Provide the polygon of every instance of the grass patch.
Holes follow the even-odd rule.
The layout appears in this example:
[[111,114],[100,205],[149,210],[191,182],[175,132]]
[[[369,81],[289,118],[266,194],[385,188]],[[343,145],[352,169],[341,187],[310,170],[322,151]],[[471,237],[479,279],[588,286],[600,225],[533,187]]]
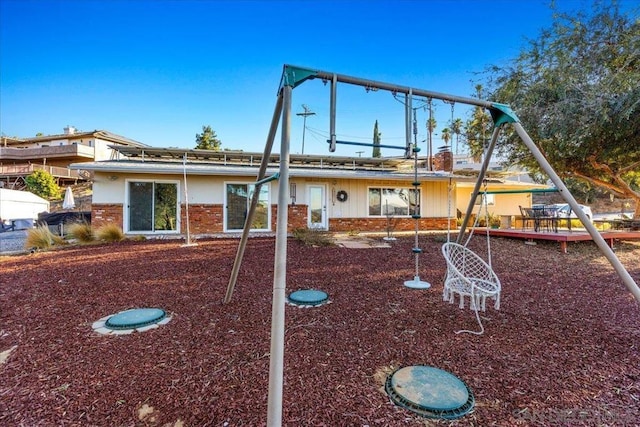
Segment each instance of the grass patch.
[[105,224],[96,231],[96,235],[99,240],[107,242],[118,242],[123,240],[125,236],[121,228],[114,224]]

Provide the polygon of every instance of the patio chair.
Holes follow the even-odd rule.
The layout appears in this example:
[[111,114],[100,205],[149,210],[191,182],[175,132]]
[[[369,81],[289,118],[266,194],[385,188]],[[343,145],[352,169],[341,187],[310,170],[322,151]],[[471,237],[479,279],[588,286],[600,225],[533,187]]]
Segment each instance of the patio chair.
[[526,209],[521,206],[519,206],[520,212],[521,212],[522,224],[522,228],[524,231],[527,227],[527,225],[530,221],[535,227],[535,219],[533,216],[533,211],[530,209]]
[[471,309],[486,311],[486,298],[494,298],[494,308],[498,311],[500,303],[501,284],[497,276],[486,262],[471,250],[459,244],[449,241],[442,246],[442,252],[447,264],[447,269],[444,286],[443,295],[444,300],[454,303],[456,293],[460,299],[459,308],[464,308],[464,296],[469,296]]

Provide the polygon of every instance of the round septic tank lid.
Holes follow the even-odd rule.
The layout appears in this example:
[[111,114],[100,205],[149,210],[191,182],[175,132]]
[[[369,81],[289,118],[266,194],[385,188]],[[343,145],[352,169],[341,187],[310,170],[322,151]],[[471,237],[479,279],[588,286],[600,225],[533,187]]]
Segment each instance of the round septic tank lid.
[[421,416],[429,418],[454,419],[464,416],[473,409],[475,401],[472,392],[464,382],[449,372],[431,366],[409,366],[397,370],[387,377],[385,385],[385,390],[395,404],[410,410]]
[[124,311],[116,314],[107,319],[104,326],[110,329],[133,329],[157,323],[166,317],[166,314],[164,310],[157,308],[139,308]]
[[310,290],[300,290],[293,292],[288,296],[288,300],[291,304],[303,306],[315,306],[323,304],[328,301],[328,294],[322,291],[318,290],[308,289]]

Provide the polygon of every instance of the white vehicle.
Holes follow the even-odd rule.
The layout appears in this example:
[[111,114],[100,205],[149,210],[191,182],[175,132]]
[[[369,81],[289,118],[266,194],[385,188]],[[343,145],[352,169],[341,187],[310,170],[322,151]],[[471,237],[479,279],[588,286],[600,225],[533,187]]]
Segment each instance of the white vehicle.
[[[573,211],[568,203],[561,203],[552,205],[556,210],[558,217],[567,218],[578,218],[575,212]],[[588,206],[582,205],[578,205],[588,218],[590,222],[593,218],[593,214],[591,208]]]

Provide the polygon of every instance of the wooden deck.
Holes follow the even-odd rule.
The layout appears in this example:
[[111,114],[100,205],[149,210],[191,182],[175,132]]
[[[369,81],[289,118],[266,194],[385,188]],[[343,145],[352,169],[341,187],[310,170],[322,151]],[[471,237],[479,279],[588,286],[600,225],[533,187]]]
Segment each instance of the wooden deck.
[[[593,240],[590,234],[585,229],[575,229],[571,231],[560,229],[556,232],[537,232],[528,229],[526,230],[510,228],[512,229],[489,229],[489,236],[516,238],[525,239],[526,241],[547,240],[555,241],[559,242],[561,251],[566,254],[568,247],[568,242],[589,241]],[[612,249],[615,240],[640,240],[640,231],[610,230],[605,231],[601,231],[600,234]]]

